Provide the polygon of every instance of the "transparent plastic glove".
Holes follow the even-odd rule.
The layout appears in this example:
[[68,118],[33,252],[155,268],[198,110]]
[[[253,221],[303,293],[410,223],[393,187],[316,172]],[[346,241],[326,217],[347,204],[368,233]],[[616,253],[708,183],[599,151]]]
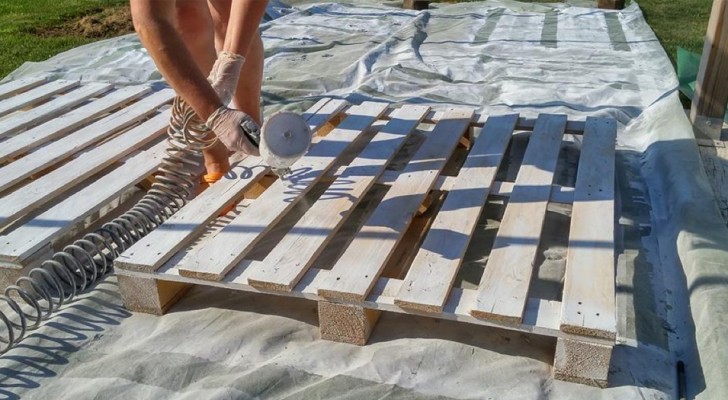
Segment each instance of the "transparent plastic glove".
[[238,81],[240,76],[240,72],[245,62],[245,57],[234,53],[224,51],[219,53],[210,73],[208,80],[224,105],[227,106],[231,101],[236,90]]
[[252,142],[248,135],[252,136],[257,141],[260,136],[260,129],[255,121],[247,114],[241,111],[233,110],[223,106],[212,113],[206,122],[207,125],[228,150],[235,152],[241,151],[247,154],[256,156],[260,155],[257,145]]

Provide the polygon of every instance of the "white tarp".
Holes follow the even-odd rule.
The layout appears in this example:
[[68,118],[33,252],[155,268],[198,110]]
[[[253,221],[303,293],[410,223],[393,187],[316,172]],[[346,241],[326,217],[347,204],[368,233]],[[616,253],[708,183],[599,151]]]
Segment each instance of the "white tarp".
[[[554,339],[422,318],[384,314],[367,346],[359,347],[320,341],[314,303],[197,287],[164,317],[130,313],[122,309],[113,277],[67,309],[0,360],[5,393],[31,398],[361,398],[656,399],[677,397],[676,361],[686,361],[691,394],[706,391],[703,380],[721,364],[701,368],[697,353],[687,302],[688,293],[678,258],[677,237],[689,242],[672,216],[671,191],[697,183],[707,218],[713,218],[716,235],[722,234],[706,194],[690,130],[677,97],[677,79],[668,59],[635,3],[619,13],[569,5],[535,5],[503,0],[442,6],[437,10],[414,12],[368,3],[300,5],[300,10],[275,9],[277,18],[261,26],[266,51],[264,93],[265,113],[282,108],[301,110],[323,96],[343,97],[355,103],[365,99],[470,106],[487,113],[518,112],[530,117],[540,113],[565,113],[578,119],[590,115],[613,116],[620,122],[618,171],[625,237],[617,273],[620,339],[610,370],[610,387],[604,390],[552,380],[550,376]],[[159,76],[134,34],[85,46],[43,63],[26,64],[9,77],[50,74],[126,84],[159,80]],[[692,167],[692,181],[668,172],[677,167],[658,152],[664,141],[671,147],[671,155]],[[674,177],[663,183],[660,172]]]

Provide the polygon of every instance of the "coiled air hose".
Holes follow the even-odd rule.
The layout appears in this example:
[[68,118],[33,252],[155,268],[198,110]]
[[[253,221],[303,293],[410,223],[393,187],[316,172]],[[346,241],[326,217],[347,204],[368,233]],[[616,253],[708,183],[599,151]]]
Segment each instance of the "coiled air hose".
[[112,261],[128,248],[161,224],[183,206],[192,196],[199,176],[196,172],[201,165],[201,152],[216,143],[215,136],[187,103],[178,96],[173,101],[170,124],[167,130],[167,148],[155,181],[145,195],[128,211],[94,231],[85,235],[57,252],[49,259],[42,262],[40,266],[29,271],[28,275],[19,278],[14,285],[8,286],[0,299],[10,307],[0,311],[0,319],[7,329],[7,337],[0,337],[0,343],[5,346],[0,350],[2,355],[24,338],[27,332],[40,326],[41,322],[48,319],[66,303],[71,302],[77,295],[112,271]]

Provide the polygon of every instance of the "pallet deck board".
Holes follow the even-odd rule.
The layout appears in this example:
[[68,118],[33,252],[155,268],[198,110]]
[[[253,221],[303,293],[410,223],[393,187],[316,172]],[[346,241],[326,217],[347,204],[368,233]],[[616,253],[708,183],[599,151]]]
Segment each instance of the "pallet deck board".
[[437,177],[472,121],[473,110],[453,109],[445,113],[403,172],[398,178],[332,269],[332,275],[317,289],[320,296],[327,298],[360,301],[365,299],[403,235],[413,216],[434,184]]
[[470,313],[476,317],[515,323],[520,323],[525,304],[547,207],[558,157],[567,120],[565,116],[543,115],[537,121],[527,147],[523,162],[517,177],[515,185],[499,228],[479,286],[479,293]]
[[81,82],[75,81],[57,80],[45,84],[32,89],[28,91],[0,102],[0,116],[4,116],[28,106],[41,102],[57,94],[79,86]]
[[45,83],[48,81],[47,77],[42,76],[40,77],[32,77],[19,79],[8,82],[0,85],[0,100],[6,99],[19,93],[23,91],[29,90]]
[[107,94],[99,99],[60,116],[9,138],[2,142],[0,149],[0,163],[21,154],[68,133],[88,122],[92,119],[150,92],[151,88],[147,86],[130,86]]
[[[248,188],[270,170],[259,157],[248,157],[232,167],[231,172],[192,200],[187,206],[173,215],[155,230],[143,238],[119,257],[115,262],[118,267],[133,270],[153,272],[163,265],[167,260],[184,246],[190,238],[197,236],[204,227],[222,211],[225,206],[240,199]],[[327,107],[328,100],[316,104],[303,115],[310,125],[311,130],[315,132],[338,112],[346,104],[340,101],[334,101]]]
[[0,227],[4,227],[23,214],[39,207],[70,188],[80,181],[144,145],[158,138],[166,129],[169,123],[170,111],[164,111],[141,125],[91,150],[85,152],[78,157],[38,179],[1,198],[0,199]]
[[[563,331],[615,339],[616,333],[615,298],[614,237],[613,223],[614,219],[613,201],[615,194],[615,157],[616,123],[612,120],[604,120],[588,118],[586,123],[581,158],[577,176],[572,213],[565,277],[560,327]],[[594,229],[597,225],[602,229]]]
[[354,208],[373,184],[428,111],[430,107],[418,106],[405,106],[395,111],[386,126],[379,131],[354,161],[341,173],[321,196],[322,200],[317,201],[296,224],[286,236],[261,263],[257,263],[248,278],[250,285],[269,289],[290,291],[294,287]]
[[[219,280],[242,259],[257,241],[301,199],[333,164],[340,154],[373,123],[377,120],[387,107],[384,103],[365,103],[359,107],[321,141],[313,146],[306,156],[297,162],[292,168],[294,176],[285,180],[278,180],[255,202],[224,228],[191,253],[182,262],[181,274],[212,280]],[[303,176],[295,176],[298,170]]]
[[401,307],[418,309],[431,312],[441,312],[444,306],[480,215],[482,211],[518,119],[518,114],[499,117],[492,117],[487,120],[481,134],[475,142],[453,185],[449,189],[449,193],[414,261],[394,302]]
[[47,168],[94,143],[125,128],[134,123],[143,119],[152,113],[160,106],[170,101],[173,96],[173,92],[169,90],[164,90],[150,96],[127,108],[90,125],[63,138],[39,148],[34,154],[20,159],[0,169],[0,192],[12,185],[41,170]]
[[5,119],[0,127],[0,138],[12,135],[28,127],[46,120],[62,113],[68,109],[84,102],[91,98],[108,91],[112,89],[113,85],[100,83],[96,83],[79,87],[63,95],[57,97],[33,109],[33,112],[25,112],[15,116]]
[[34,253],[54,239],[67,231],[84,218],[118,196],[125,190],[147,177],[157,170],[161,163],[166,147],[166,142],[162,142],[147,150],[143,151],[126,160],[124,164],[100,178],[94,185],[88,186],[70,196],[48,210],[33,218],[0,239],[0,260],[20,266],[27,260],[31,259]]

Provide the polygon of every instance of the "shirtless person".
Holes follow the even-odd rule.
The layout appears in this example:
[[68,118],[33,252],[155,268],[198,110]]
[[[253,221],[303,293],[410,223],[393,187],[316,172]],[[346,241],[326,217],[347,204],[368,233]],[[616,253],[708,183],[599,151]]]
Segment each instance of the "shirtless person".
[[203,152],[208,181],[219,180],[229,168],[228,151],[241,151],[251,154],[258,154],[257,150],[248,140],[239,125],[243,120],[251,120],[260,125],[260,96],[264,54],[258,28],[268,2],[264,0],[130,0],[134,26],[142,43],[148,51],[164,78],[214,132],[219,139],[213,147]]

